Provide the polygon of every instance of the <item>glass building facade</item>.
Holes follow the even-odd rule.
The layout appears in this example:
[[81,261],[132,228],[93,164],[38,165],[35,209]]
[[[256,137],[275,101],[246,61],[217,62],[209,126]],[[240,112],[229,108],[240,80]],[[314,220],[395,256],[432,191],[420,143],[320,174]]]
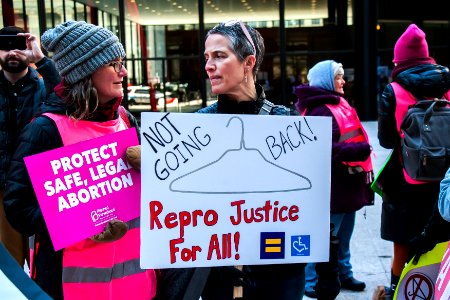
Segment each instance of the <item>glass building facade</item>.
[[278,104],[291,105],[296,99],[292,92],[294,86],[306,82],[307,70],[320,60],[331,59],[343,63],[347,79],[346,94],[356,107],[362,119],[368,120],[376,118],[376,101],[389,78],[392,67],[393,48],[396,40],[412,21],[426,32],[431,55],[442,65],[450,65],[450,19],[442,1],[429,0],[427,5],[414,5],[414,1],[360,0],[148,0],[84,0],[80,1],[66,0],[1,0],[0,15],[4,26],[16,25],[39,36],[46,30],[68,20],[81,20],[108,28],[119,36],[126,49],[126,65],[129,73],[126,82],[126,103],[133,104],[144,103],[139,110],[150,110],[148,91],[150,86],[156,87],[159,110],[179,110],[182,105],[207,105],[207,100],[215,98],[210,93],[204,67],[203,49],[205,33],[219,22],[237,18],[256,28],[264,36],[266,52],[260,71],[257,76],[258,81],[265,89],[268,99]]

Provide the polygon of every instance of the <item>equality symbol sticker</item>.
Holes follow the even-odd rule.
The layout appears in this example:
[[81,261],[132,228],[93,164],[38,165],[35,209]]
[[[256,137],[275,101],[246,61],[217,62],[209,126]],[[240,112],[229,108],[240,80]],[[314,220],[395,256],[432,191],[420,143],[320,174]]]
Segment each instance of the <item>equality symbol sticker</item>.
[[412,300],[414,299],[429,300],[433,299],[434,291],[434,284],[430,278],[423,274],[419,273],[413,273],[407,280],[404,289],[404,293],[405,299]]
[[310,235],[298,235],[296,236],[291,236],[291,256],[310,256]]
[[260,249],[260,259],[285,259],[285,232],[261,232]]

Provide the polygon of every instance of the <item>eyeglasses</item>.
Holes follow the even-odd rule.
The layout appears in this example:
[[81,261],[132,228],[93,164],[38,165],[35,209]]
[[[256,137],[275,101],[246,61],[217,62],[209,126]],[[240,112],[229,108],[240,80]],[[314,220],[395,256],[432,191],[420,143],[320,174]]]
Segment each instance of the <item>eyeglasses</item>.
[[124,67],[124,61],[114,61],[110,63],[109,62],[108,66],[113,66],[114,70],[116,73],[120,73]]
[[229,20],[231,21],[223,22],[222,25],[226,27],[231,26],[232,26],[238,23],[240,26],[247,39],[251,44],[253,48],[253,54],[256,55],[256,50],[255,45],[253,41],[249,32],[244,24],[239,20]]

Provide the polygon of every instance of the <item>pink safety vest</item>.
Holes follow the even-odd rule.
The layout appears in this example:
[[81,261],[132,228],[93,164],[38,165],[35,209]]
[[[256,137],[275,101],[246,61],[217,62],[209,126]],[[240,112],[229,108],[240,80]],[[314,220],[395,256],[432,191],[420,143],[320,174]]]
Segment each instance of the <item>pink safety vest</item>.
[[[336,105],[330,104],[326,104],[332,113],[339,127],[340,131],[340,135],[339,142],[349,143],[354,142],[369,142],[368,136],[359,119],[355,109],[349,105],[349,104],[342,96],[340,99],[340,103]],[[344,162],[344,164],[350,167],[349,170],[355,170],[356,173],[363,171],[367,173],[373,171],[373,169],[370,155],[365,161],[353,162]]]
[[[78,299],[86,300],[91,299],[139,299],[137,300],[152,299],[156,293],[156,275],[153,269],[145,270],[140,268],[140,218],[127,222],[129,228],[126,234],[120,239],[114,242],[97,242],[87,239],[65,248],[63,252],[63,270],[62,275],[64,300]],[[65,146],[111,133],[127,129],[128,120],[124,120],[122,112],[118,119],[105,122],[95,122],[82,120],[76,121],[64,115],[45,113],[47,117],[51,118],[56,124]],[[123,111],[123,107],[118,108]]]
[[[399,84],[393,81],[391,84],[395,95],[396,101],[395,120],[396,118],[396,128],[401,138],[403,138],[403,134],[400,128],[401,124],[405,117],[410,106],[415,105],[417,101],[415,97],[410,92],[405,89]],[[403,173],[406,181],[411,184],[425,184],[430,182],[416,180],[410,177],[407,173],[405,169],[403,169]],[[446,99],[450,99],[449,95],[450,91],[443,95]]]

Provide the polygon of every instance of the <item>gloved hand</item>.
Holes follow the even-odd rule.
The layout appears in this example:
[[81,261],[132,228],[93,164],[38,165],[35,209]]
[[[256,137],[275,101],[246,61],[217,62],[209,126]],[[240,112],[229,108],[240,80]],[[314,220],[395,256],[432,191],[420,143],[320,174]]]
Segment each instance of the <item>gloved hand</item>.
[[112,242],[117,240],[123,237],[126,233],[128,229],[128,225],[124,222],[116,219],[108,222],[103,232],[100,233],[91,237],[92,240],[99,242]]
[[424,230],[421,234],[413,238],[409,241],[410,250],[409,252],[410,260],[413,256],[414,257],[413,264],[417,264],[419,260],[421,255],[426,253],[431,250],[435,247],[437,243],[434,238],[430,237],[430,235],[425,231]]
[[130,164],[135,170],[140,171],[141,169],[141,146],[139,145],[137,146],[131,146],[127,148],[126,152],[126,156],[127,160]]

